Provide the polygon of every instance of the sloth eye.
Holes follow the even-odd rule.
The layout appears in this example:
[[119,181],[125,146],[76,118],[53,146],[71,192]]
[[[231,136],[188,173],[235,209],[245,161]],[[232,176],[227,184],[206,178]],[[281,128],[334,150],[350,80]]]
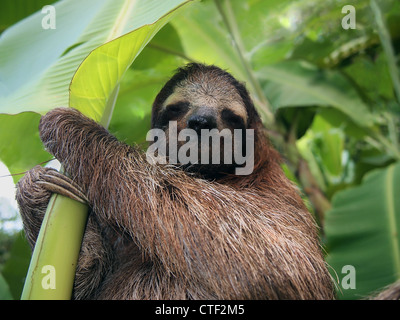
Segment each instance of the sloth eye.
[[221,114],[222,119],[228,124],[234,128],[244,128],[244,122],[242,118],[234,113],[230,110],[228,109],[224,109]]
[[163,129],[167,126],[169,121],[173,120],[177,120],[184,114],[189,110],[189,102],[183,101],[167,105],[163,111],[158,118],[157,123],[154,125],[158,128],[163,128]]
[[189,103],[187,102],[180,102],[173,104],[169,105],[166,107],[166,111],[172,116],[177,116],[186,113],[189,108]]

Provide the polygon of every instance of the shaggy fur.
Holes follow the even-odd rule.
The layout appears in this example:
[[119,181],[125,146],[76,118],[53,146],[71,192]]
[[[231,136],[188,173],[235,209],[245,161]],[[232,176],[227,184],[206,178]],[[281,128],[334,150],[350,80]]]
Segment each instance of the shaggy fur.
[[375,296],[369,297],[370,300],[400,300],[400,281],[398,281],[394,283],[385,287],[385,288]]
[[[149,165],[144,154],[137,146],[129,146],[119,141],[101,126],[72,109],[61,108],[50,111],[41,120],[39,130],[44,146],[61,162],[69,176],[86,194],[91,212],[80,255],[74,290],[74,299],[314,299],[332,299],[335,293],[321,250],[314,221],[291,182],[287,179],[280,167],[280,157],[267,140],[259,117],[244,86],[219,68],[191,65],[183,69],[165,86],[156,99],[153,109],[153,127],[157,127],[157,118],[164,103],[178,88],[192,85],[191,90],[201,90],[218,101],[218,95],[212,87],[204,87],[204,79],[215,79],[229,90],[246,110],[246,128],[255,128],[255,170],[250,176],[224,175],[211,179],[188,173],[173,165]],[[33,247],[50,193],[36,183],[47,169],[36,167],[19,182],[17,196],[28,240]]]

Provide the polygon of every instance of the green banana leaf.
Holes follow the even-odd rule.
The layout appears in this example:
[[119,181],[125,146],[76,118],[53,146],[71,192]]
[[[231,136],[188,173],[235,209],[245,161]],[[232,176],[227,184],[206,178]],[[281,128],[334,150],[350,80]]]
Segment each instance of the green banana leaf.
[[[25,277],[29,266],[31,254],[31,249],[25,236],[23,232],[24,231],[20,231],[15,238],[10,251],[10,255],[2,269],[2,274],[9,285],[9,289],[13,299],[18,299],[20,298],[24,283],[23,280]],[[2,286],[0,284],[0,291]]]
[[365,128],[371,127],[374,122],[373,116],[366,105],[361,99],[356,91],[351,85],[348,80],[336,71],[320,70],[316,66],[304,61],[296,61],[295,60],[281,62],[262,68],[256,73],[263,82],[263,88],[265,93],[269,98],[274,110],[285,107],[318,105],[322,107],[327,106],[335,108],[344,114],[360,127]]
[[[338,297],[345,299],[356,299],[368,296],[374,291],[400,279],[400,241],[399,237],[400,223],[400,163],[397,162],[383,169],[377,169],[367,174],[359,186],[339,192],[334,196],[331,210],[326,213],[325,232],[327,241],[326,245],[328,253],[327,262],[332,268],[332,276],[338,280]],[[345,271],[347,266],[354,266],[354,286],[349,288],[347,284],[349,273]]]
[[0,91],[0,113],[16,114],[25,111],[31,111],[44,113],[58,105],[68,105],[68,89],[72,78],[79,65],[92,50],[120,36],[145,25],[153,24],[171,10],[179,6],[183,2],[178,0],[161,1],[151,0],[144,1],[120,0],[71,0],[67,1],[58,1],[54,6],[56,14],[56,29],[42,29],[42,20],[45,15],[39,11],[4,31],[0,39],[0,79],[7,79],[7,82],[1,82]]
[[[27,170],[38,163],[51,159],[51,156],[39,147],[40,142],[37,132],[37,126],[40,118],[38,114],[29,114],[25,112],[43,114],[56,106],[69,106],[69,89],[72,78],[82,62],[92,50],[142,26],[159,29],[161,25],[155,22],[188,1],[176,0],[163,1],[151,0],[146,1],[120,0],[67,0],[54,3],[56,18],[56,29],[42,29],[42,22],[46,15],[39,11],[10,27],[1,34],[0,41],[0,139],[9,143],[0,146],[0,160],[7,165],[11,173],[19,173]],[[16,158],[16,154],[26,154],[26,146],[30,152],[29,155]],[[137,48],[140,52],[142,44],[136,41]],[[13,181],[18,182],[20,175],[15,175]],[[152,38],[148,33],[149,39],[138,39],[145,42]],[[17,125],[11,127],[11,122]],[[18,123],[24,123],[21,127]]]
[[1,273],[0,274],[0,300],[11,300],[12,298],[12,296],[9,288],[7,283]]

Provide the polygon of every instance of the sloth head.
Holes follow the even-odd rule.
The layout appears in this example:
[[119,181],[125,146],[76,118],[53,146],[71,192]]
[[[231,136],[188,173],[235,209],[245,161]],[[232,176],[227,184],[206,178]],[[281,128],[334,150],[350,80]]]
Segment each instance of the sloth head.
[[[177,73],[166,83],[157,96],[154,102],[152,112],[152,128],[165,131],[167,156],[172,156],[168,153],[172,144],[179,150],[185,144],[188,151],[189,137],[186,136],[186,140],[172,134],[170,130],[176,130],[178,135],[183,131],[197,135],[197,139],[190,140],[190,142],[197,141],[197,159],[181,165],[185,170],[207,176],[215,177],[220,174],[234,173],[234,169],[245,164],[237,162],[234,156],[235,148],[241,148],[241,155],[245,155],[246,149],[246,129],[257,129],[261,123],[259,116],[244,85],[227,72],[215,66],[209,66],[195,63],[191,63],[182,68],[178,69]],[[204,140],[211,138],[202,134],[209,132],[231,133],[232,144],[228,145],[225,139],[221,137],[218,150],[213,149],[212,141],[207,145]],[[211,158],[216,152],[220,153],[219,160],[214,163]],[[224,155],[229,151],[232,156],[231,161]],[[207,152],[209,161],[201,157]]]

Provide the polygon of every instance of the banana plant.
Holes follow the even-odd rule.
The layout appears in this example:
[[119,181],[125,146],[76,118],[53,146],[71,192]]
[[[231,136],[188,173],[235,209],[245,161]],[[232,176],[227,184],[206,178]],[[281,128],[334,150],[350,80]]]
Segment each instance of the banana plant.
[[[6,84],[1,86],[0,113],[17,114],[27,111],[42,114],[55,107],[67,105],[76,109],[107,127],[110,121],[117,96],[120,81],[125,72],[150,40],[188,1],[175,0],[163,1],[140,1],[124,0],[80,1],[71,0],[58,2],[52,7],[53,17],[46,17],[39,11],[4,32],[0,42],[0,74],[11,75]],[[54,194],[50,200],[34,250],[21,299],[71,299],[76,266],[87,218],[88,206],[62,196]],[[55,19],[54,30],[45,29],[43,22],[45,18]],[[25,44],[33,43],[28,49]]]

